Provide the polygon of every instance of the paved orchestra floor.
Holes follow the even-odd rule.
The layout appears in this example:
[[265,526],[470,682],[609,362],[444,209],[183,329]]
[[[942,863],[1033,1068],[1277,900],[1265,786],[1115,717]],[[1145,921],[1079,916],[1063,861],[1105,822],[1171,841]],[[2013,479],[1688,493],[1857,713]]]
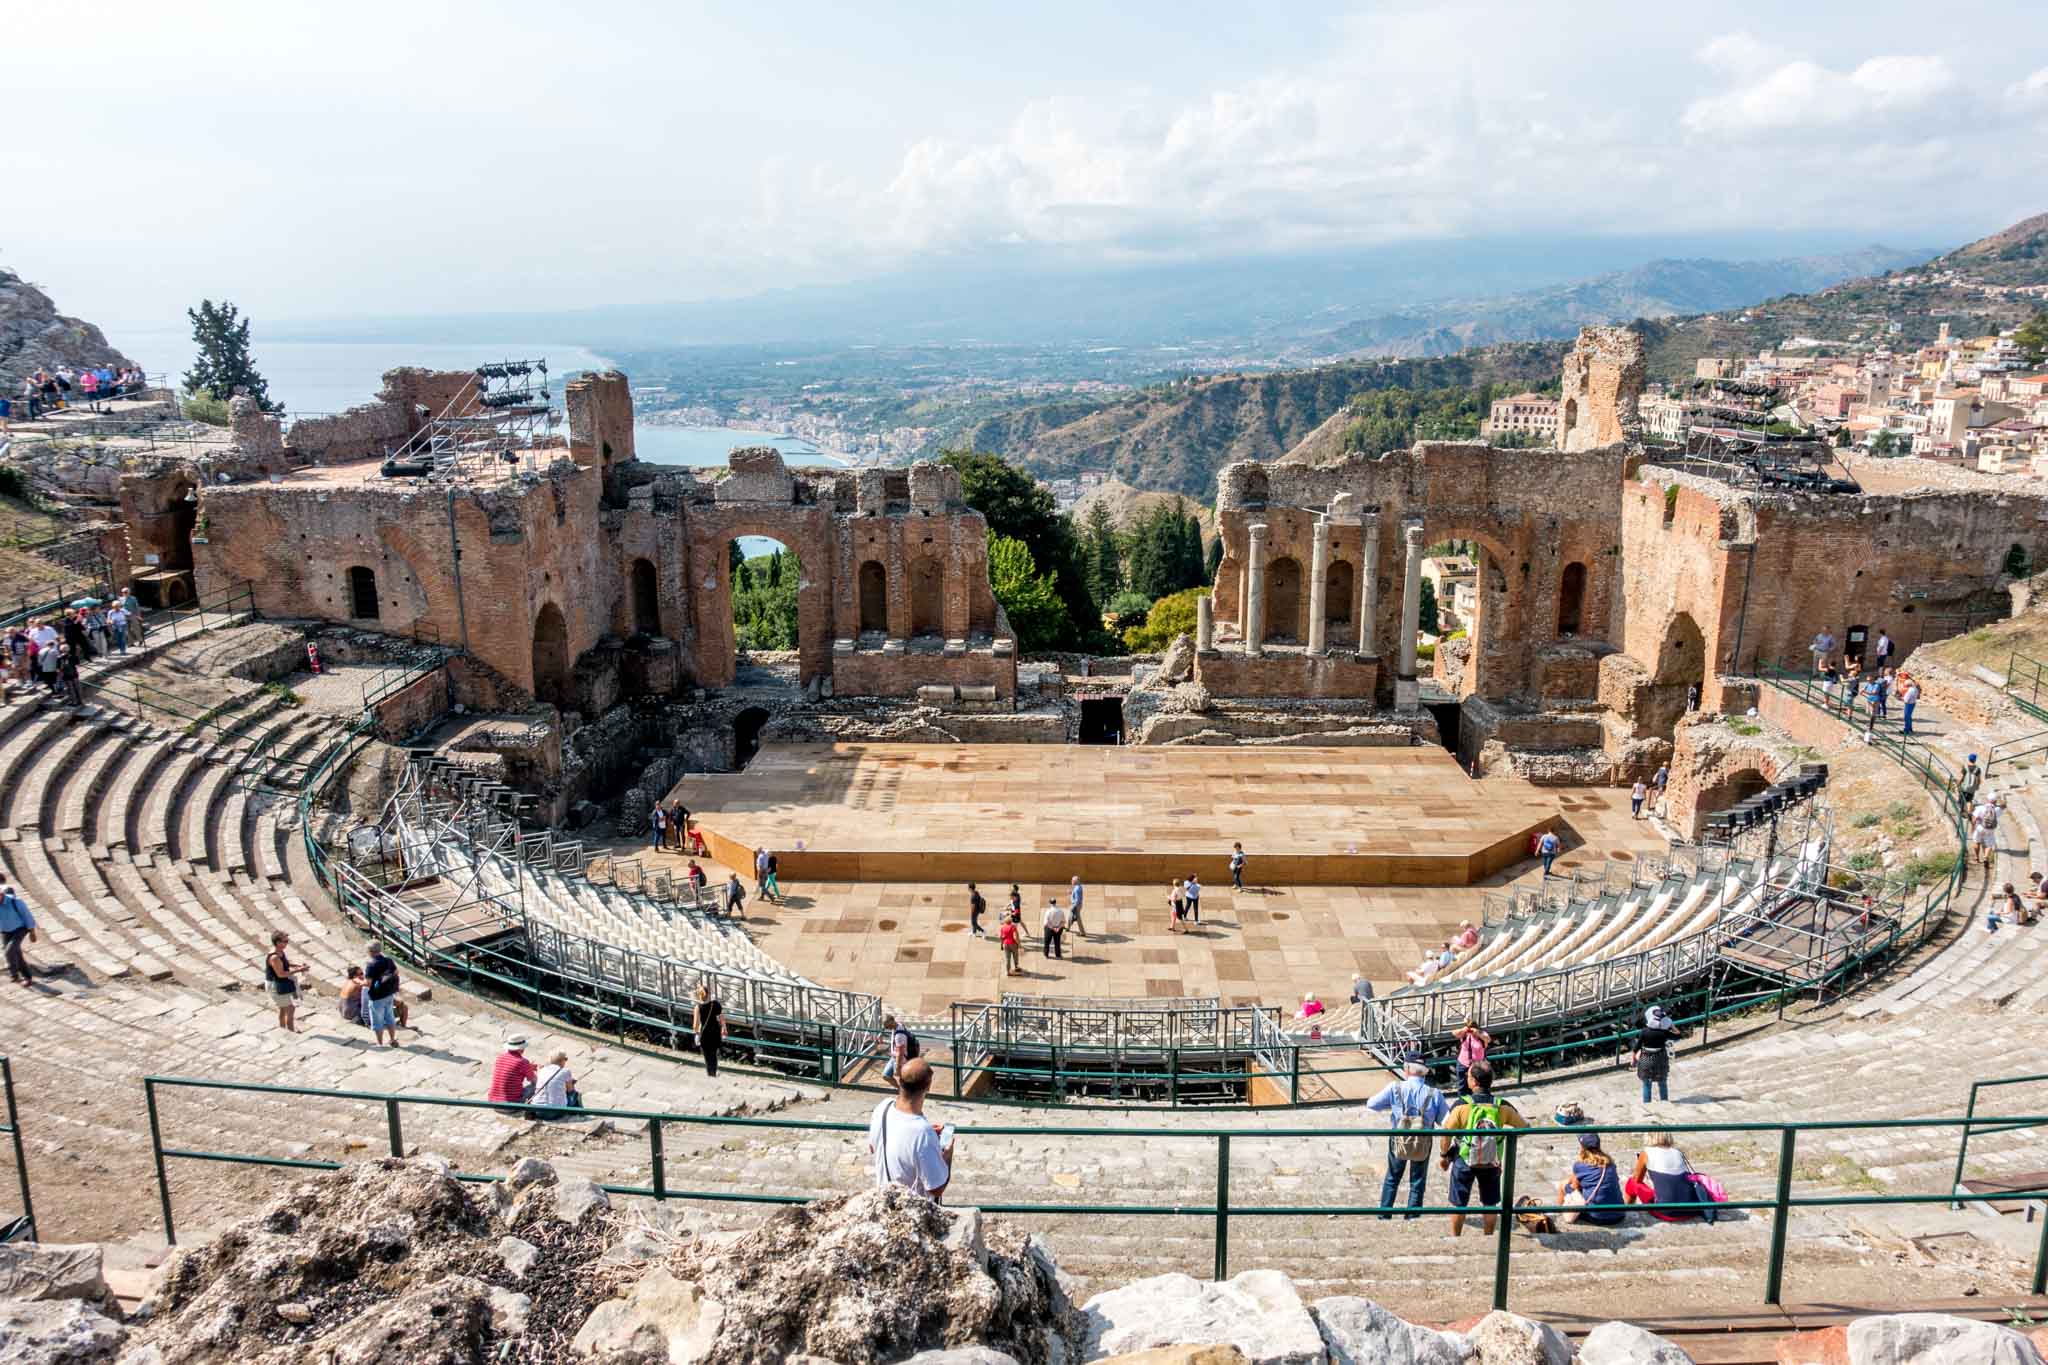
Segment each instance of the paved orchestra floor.
[[1560,794],[1507,777],[1475,785],[1443,748],[839,744],[765,746],[743,773],[692,776],[672,790],[702,827],[715,857],[744,865],[763,846],[776,852],[785,879],[864,881],[1064,880],[1068,876],[1144,884],[1194,872],[1221,881],[1233,840],[1258,857],[1268,885],[1464,885],[1478,882],[1525,856],[1532,834],[1557,819]]

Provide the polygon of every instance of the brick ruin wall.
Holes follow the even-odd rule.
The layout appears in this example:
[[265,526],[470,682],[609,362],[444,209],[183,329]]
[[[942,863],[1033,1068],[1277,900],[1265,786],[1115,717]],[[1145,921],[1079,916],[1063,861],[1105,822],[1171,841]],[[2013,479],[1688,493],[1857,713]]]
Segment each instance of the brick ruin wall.
[[[444,485],[381,479],[371,464],[315,475],[197,487],[204,536],[189,547],[202,592],[248,580],[265,615],[370,623],[356,583],[364,570],[374,577],[377,629],[464,645],[512,684],[546,701],[595,715],[628,695],[730,684],[735,673],[729,545],[740,536],[772,537],[799,556],[799,676],[814,696],[854,686],[861,695],[908,696],[927,683],[995,688],[1007,700],[1016,690],[1014,644],[988,585],[985,520],[961,501],[957,473],[935,465],[895,471],[789,470],[772,448],[736,451],[728,471],[667,471],[632,462],[631,405],[623,376],[611,374],[572,383],[572,436],[565,453],[531,482]],[[139,544],[179,547],[182,495],[196,486],[189,477],[134,490],[130,537]]]

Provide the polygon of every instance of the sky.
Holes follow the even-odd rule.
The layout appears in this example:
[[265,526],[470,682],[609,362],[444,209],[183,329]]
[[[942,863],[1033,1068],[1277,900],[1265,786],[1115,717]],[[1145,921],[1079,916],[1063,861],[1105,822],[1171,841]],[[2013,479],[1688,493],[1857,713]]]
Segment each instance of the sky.
[[[578,307],[721,297],[1022,253],[1077,265],[1202,260],[1473,236],[1823,230],[1886,244],[1959,243],[2048,208],[2048,29],[2036,0],[1922,6],[1874,0],[1669,7],[1636,3],[1212,4],[1197,0],[1014,4],[607,3],[603,6],[209,0],[190,6],[96,3],[90,41],[19,48],[0,69],[13,128],[0,162],[0,263],[50,290],[63,310],[114,327],[166,327],[199,297],[232,298],[259,321]],[[23,0],[0,0],[6,32],[43,26]]]

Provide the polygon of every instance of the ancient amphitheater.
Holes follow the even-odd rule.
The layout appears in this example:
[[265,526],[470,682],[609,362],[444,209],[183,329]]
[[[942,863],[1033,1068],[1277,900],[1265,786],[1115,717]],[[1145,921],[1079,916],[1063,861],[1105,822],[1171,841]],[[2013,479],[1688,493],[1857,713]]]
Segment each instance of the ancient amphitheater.
[[[1980,753],[2005,804],[1992,882],[2048,873],[2033,703],[2007,673],[1943,663],[1941,605],[2002,591],[2007,546],[2034,542],[2038,498],[1791,490],[1659,460],[1627,427],[1632,358],[1594,335],[1577,358],[1586,414],[1554,453],[1429,444],[1376,462],[1319,456],[1227,470],[1219,510],[1226,557],[1196,634],[1160,661],[1021,662],[985,580],[984,525],[943,471],[788,471],[771,452],[740,452],[723,478],[688,479],[634,462],[623,377],[572,384],[569,438],[500,468],[447,460],[391,478],[382,459],[435,448],[406,422],[466,401],[449,377],[396,371],[384,398],[292,443],[258,414],[238,413],[236,465],[126,475],[108,544],[188,585],[137,651],[89,666],[77,709],[17,688],[0,720],[0,861],[40,923],[35,986],[0,995],[23,1156],[42,1240],[103,1240],[138,1288],[172,1228],[184,1244],[259,1206],[301,1170],[383,1153],[431,1152],[480,1173],[535,1155],[620,1193],[661,1193],[685,1228],[741,1228],[771,1203],[863,1188],[889,1012],[916,1023],[963,1146],[949,1201],[1026,1220],[1086,1291],[1166,1270],[1221,1277],[1253,1265],[1437,1321],[1511,1301],[1585,1319],[1757,1307],[1781,1255],[1783,1302],[2038,1304],[2045,1145],[2030,1125],[1940,1126],[1973,1102],[1972,1081],[2048,1074],[2048,929],[1984,930],[1984,877],[1951,874],[1961,834],[1949,778]],[[1674,1125],[1738,1205],[1719,1219],[1451,1240],[1439,1219],[1377,1219],[1386,1137],[1360,1102],[1411,1049],[1447,1065],[1449,1031],[1470,1014],[1491,1027],[1508,1097],[1536,1122],[1575,1103],[1630,1153],[1646,1129]],[[1846,718],[1793,669],[1815,625],[1887,624],[1926,691],[1915,736]],[[734,660],[725,546],[771,534],[803,556],[803,634],[794,660]],[[1479,541],[1480,603],[1464,675],[1424,677],[1412,620],[1419,546],[1452,537]],[[1085,872],[1090,934],[1014,983],[967,929],[963,882],[978,875],[995,914],[1011,881],[1032,917]],[[645,848],[646,803],[675,796],[705,829],[712,886],[775,848],[788,896],[734,921],[696,903],[676,855]],[[570,1124],[420,1099],[476,1100],[509,1034],[571,1057],[595,1113]],[[371,934],[398,949],[412,1018],[396,1050],[377,1049],[333,1004]],[[1642,1103],[1624,1061],[1649,1003],[1688,1022],[1670,1102]],[[303,1033],[278,1031],[262,989],[262,944],[277,929],[311,969]],[[691,1045],[687,1002],[702,984],[728,1002],[727,1065],[708,1077]],[[1546,1130],[1517,1143],[1521,1190],[1548,1202],[1576,1141]],[[1830,776],[1733,831],[1710,820],[1815,763]],[[1166,927],[1163,883],[1187,870],[1209,885],[1199,937]],[[1109,700],[1130,743],[1066,758],[1085,703]],[[1423,987],[1401,976],[1465,918],[1481,938]],[[1629,818],[1626,785],[1666,765],[1673,780],[1647,822]],[[1810,566],[1852,529],[1873,582]],[[1224,862],[1235,829],[1256,830],[1251,887],[1234,892]],[[2038,1115],[2040,1086],[1985,1091],[1982,1113]],[[1548,829],[1565,847],[1546,877],[1529,840]],[[1885,878],[1909,843],[1935,873]],[[1368,1007],[1342,1003],[1353,972],[1378,988]],[[1320,1020],[1294,1017],[1303,990],[1330,999]],[[1859,830],[1899,845],[1845,857]]]

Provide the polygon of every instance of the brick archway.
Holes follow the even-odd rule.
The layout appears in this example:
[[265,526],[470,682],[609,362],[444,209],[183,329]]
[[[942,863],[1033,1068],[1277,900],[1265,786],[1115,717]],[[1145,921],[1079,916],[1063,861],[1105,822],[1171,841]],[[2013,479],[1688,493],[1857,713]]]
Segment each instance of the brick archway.
[[570,660],[566,620],[560,608],[551,601],[544,604],[536,615],[533,633],[532,660],[533,692],[536,698],[567,709],[572,706],[572,664]]

